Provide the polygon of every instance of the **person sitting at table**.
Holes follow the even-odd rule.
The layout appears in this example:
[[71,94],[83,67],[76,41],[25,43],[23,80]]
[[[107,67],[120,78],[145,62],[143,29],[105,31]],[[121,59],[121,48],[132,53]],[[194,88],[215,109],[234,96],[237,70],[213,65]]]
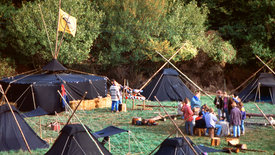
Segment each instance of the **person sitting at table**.
[[202,117],[205,121],[205,117],[209,112],[209,107],[205,104],[204,104],[201,109],[202,114],[203,116]]
[[200,97],[201,95],[199,90],[196,90],[195,92],[195,96],[193,96],[193,98],[191,100],[191,109],[194,111],[199,111],[201,106],[201,102]]
[[194,129],[195,128],[206,128],[206,124],[204,119],[203,118],[203,114],[201,110],[199,114],[200,115],[196,118],[195,123]]
[[206,133],[208,133],[209,128],[216,128],[217,130],[217,131],[216,135],[219,136],[220,136],[222,127],[221,125],[217,124],[218,119],[217,118],[215,114],[214,115],[214,111],[213,108],[210,108],[209,111],[209,115],[208,113],[205,117],[205,121],[207,129]]

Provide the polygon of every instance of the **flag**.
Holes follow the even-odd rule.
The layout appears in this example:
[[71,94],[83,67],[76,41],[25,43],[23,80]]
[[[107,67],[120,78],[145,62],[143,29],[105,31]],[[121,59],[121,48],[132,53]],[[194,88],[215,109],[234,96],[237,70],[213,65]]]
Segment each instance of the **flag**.
[[58,31],[60,31],[64,32],[64,31],[74,36],[75,36],[76,31],[76,27],[77,19],[75,17],[71,16],[67,13],[65,12],[61,9],[60,8],[59,20]]

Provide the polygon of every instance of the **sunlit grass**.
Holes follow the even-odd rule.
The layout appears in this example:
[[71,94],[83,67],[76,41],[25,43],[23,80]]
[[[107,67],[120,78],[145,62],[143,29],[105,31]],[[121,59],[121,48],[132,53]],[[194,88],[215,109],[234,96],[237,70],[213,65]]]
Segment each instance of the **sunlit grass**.
[[[163,114],[165,113],[161,108],[157,107],[152,110],[131,110],[132,106],[132,103],[129,99],[127,103],[128,112],[112,113],[110,112],[110,108],[96,109],[89,111],[77,111],[77,115],[82,122],[95,132],[108,126],[113,125],[131,131],[130,138],[130,147],[131,153],[135,153],[148,154],[166,138],[169,134],[174,133],[175,129],[173,124],[167,118],[167,121],[158,121],[158,126],[139,126],[131,125],[131,121],[133,117],[151,118],[158,115],[158,113]],[[246,135],[241,137],[241,143],[246,143],[249,149],[267,150],[266,154],[273,154],[275,151],[275,130],[270,127],[256,126],[246,126]],[[53,141],[58,135],[58,133],[50,129],[49,124],[57,120],[65,124],[70,114],[64,112],[59,114],[59,116],[44,116],[25,119],[40,137],[40,120],[42,125],[42,138],[48,140],[52,137]],[[116,154],[127,154],[129,151],[129,144],[128,146],[129,137],[128,133],[120,133],[122,134],[115,135],[111,137],[111,153]],[[195,136],[190,138],[197,144],[202,144],[206,146],[210,146],[210,137],[199,137]],[[275,106],[268,103],[263,104],[259,104],[259,107],[266,113],[271,114],[275,114]],[[260,113],[255,106],[254,103],[246,103],[245,108],[248,113]],[[214,107],[212,103],[213,101],[207,97],[203,96],[202,99],[202,103],[207,103],[210,107]],[[26,154],[26,152],[20,151],[12,151],[8,152],[1,152],[1,154]],[[224,138],[221,138],[221,145],[215,148],[221,149],[228,146]],[[33,154],[42,154],[46,153],[48,149],[33,150]],[[171,114],[176,114],[176,108],[164,108]],[[178,102],[161,102],[164,105],[176,106]],[[183,129],[182,120],[179,119],[174,121]],[[158,102],[146,102],[146,104],[154,105],[158,105]],[[79,121],[74,117],[71,122],[76,123]],[[141,102],[135,101],[136,104],[142,104]],[[246,152],[246,154],[253,154],[253,152]],[[108,143],[104,146],[109,149]],[[260,119],[264,122],[264,118],[257,118]],[[254,154],[260,154],[258,152]]]

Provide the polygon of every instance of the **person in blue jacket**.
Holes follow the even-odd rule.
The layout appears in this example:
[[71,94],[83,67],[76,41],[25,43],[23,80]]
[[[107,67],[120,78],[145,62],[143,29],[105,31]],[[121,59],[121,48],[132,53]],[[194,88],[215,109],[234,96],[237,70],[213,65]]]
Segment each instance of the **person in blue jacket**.
[[193,96],[193,98],[191,100],[191,109],[194,111],[199,111],[201,106],[201,102],[200,97],[201,95],[199,90],[195,91],[195,96]]

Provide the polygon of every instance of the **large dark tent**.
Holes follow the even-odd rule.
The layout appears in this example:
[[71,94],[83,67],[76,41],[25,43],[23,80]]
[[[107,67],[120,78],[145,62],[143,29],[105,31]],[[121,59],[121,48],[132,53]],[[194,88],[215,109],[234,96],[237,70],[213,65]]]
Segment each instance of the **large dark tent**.
[[[87,155],[98,155],[102,154],[107,155],[112,154],[91,134],[90,134],[92,138],[90,138],[90,137],[81,124],[70,124],[65,126],[64,126],[60,133],[60,134],[51,148],[46,154],[47,155],[54,155],[58,154],[69,155],[82,155],[80,154]],[[92,133],[90,129],[86,127],[90,133]]]
[[[5,105],[0,106],[0,120],[1,124],[0,131],[0,151],[19,150],[19,149],[26,150],[27,150],[27,148],[19,129],[11,112],[7,104],[3,104]],[[12,109],[23,132],[29,146],[32,150],[40,148],[48,148],[49,146],[48,144],[39,137],[36,134],[32,129],[25,121],[18,111],[17,111],[15,107],[12,106]]]
[[155,96],[161,101],[183,101],[186,97],[190,99],[193,97],[193,94],[183,82],[180,77],[178,72],[176,70],[169,68],[165,68],[167,69],[164,69],[154,77],[150,83],[143,89],[142,95],[146,97],[146,99],[151,100],[155,100],[154,96]]
[[[179,137],[175,137],[177,138],[169,138],[164,140],[161,145],[159,149],[155,154],[156,155],[191,155],[195,154],[191,148],[184,139],[185,138]],[[195,142],[194,144],[190,138],[186,137],[189,142],[195,150],[197,154],[204,154],[212,152],[224,152],[223,150],[219,150],[204,146],[200,145],[196,145]]]
[[71,100],[76,100],[81,99],[82,95],[86,92],[88,93],[85,99],[91,99],[96,98],[99,96],[105,97],[107,94],[107,78],[88,74],[79,73],[75,71],[67,69],[63,66],[54,58],[50,63],[43,67],[43,68],[38,74],[37,72],[26,74],[20,75],[13,77],[3,78],[0,82],[4,89],[4,90],[8,89],[7,94],[8,99],[12,102],[16,102],[18,109],[22,111],[29,111],[35,109],[39,107],[43,109],[48,113],[58,112],[62,111],[61,96],[57,93],[58,89],[61,93],[61,85],[64,85],[68,99]]
[[273,74],[267,73],[262,73],[253,80],[241,91],[238,94],[238,95],[244,103],[245,102],[253,101],[258,102],[270,102],[274,104],[275,104],[275,77]]

